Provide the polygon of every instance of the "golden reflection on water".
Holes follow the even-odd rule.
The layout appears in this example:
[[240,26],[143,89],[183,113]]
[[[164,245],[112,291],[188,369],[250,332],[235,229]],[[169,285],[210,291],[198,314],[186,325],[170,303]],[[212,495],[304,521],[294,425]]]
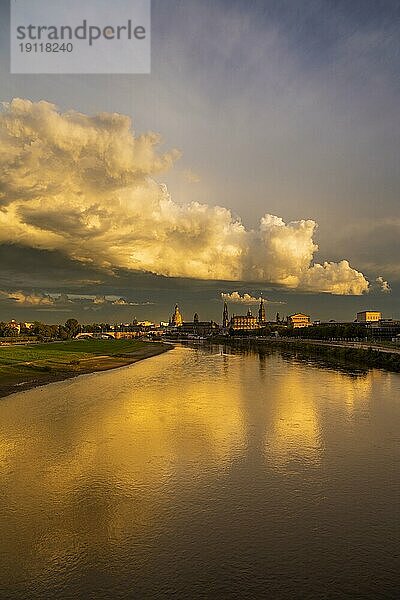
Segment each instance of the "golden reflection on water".
[[365,376],[359,377],[348,378],[345,385],[342,384],[342,380],[339,373],[335,373],[335,382],[338,387],[340,387],[340,399],[343,403],[349,415],[353,415],[361,408],[369,408],[364,404],[369,402],[374,383],[379,383],[385,381],[385,373],[377,371],[374,372],[370,371]]
[[[93,549],[111,540],[114,545],[120,539],[154,526],[162,511],[162,505],[170,501],[168,487],[170,481],[187,479],[192,486],[216,472],[223,472],[244,446],[244,428],[237,388],[226,385],[226,364],[218,358],[213,377],[199,377],[187,370],[184,377],[179,365],[184,350],[178,350],[179,359],[169,355],[159,357],[130,369],[106,373],[31,391],[8,399],[1,405],[0,485],[4,493],[12,499],[14,490],[18,490],[6,527],[4,542],[11,563],[20,560],[15,528],[19,520],[25,532],[30,564],[29,569],[40,569],[46,564],[64,561],[76,551],[75,531],[79,530],[80,543]],[[57,533],[48,528],[43,517],[51,513]],[[169,369],[158,371],[163,362],[169,363]],[[196,363],[188,362],[187,369],[196,368]]]
[[3,580],[9,585],[15,580],[34,579],[44,585],[47,578],[63,578],[65,571],[77,569],[84,555],[99,561],[108,551],[122,552],[126,540],[138,540],[143,548],[165,528],[178,510],[189,510],[184,498],[201,493],[207,498],[208,490],[228,480],[252,452],[253,470],[269,468],[277,471],[289,464],[300,464],[305,471],[319,466],[330,439],[326,432],[338,422],[343,426],[359,410],[368,411],[378,389],[392,395],[393,376],[375,371],[359,377],[297,364],[288,364],[280,358],[240,354],[228,356],[215,349],[209,352],[178,348],[171,352],[125,369],[84,377],[9,397],[0,403],[0,518],[2,529]]
[[320,431],[316,409],[314,391],[308,384],[307,379],[303,380],[297,370],[287,372],[278,384],[279,404],[277,402],[271,431],[266,432],[266,454],[277,466],[293,460],[306,460],[312,462],[318,461],[322,447],[320,437]]
[[[277,382],[274,391],[276,402],[271,428],[265,432],[265,455],[278,467],[293,461],[304,461],[308,464],[318,464],[323,457],[325,441],[321,423],[321,414],[326,403],[331,404],[331,410],[335,412],[345,411],[348,419],[370,409],[370,401],[376,398],[376,390],[386,388],[390,393],[391,374],[376,370],[357,376],[350,376],[335,370],[316,371],[308,366],[288,369]],[[321,379],[315,376],[321,372]]]

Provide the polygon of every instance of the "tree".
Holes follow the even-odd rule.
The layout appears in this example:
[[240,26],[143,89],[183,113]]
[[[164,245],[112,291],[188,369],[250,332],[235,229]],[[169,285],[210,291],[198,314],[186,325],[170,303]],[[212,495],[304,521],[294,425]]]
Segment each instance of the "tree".
[[43,340],[48,339],[54,339],[58,338],[59,329],[58,325],[49,325],[36,321],[35,321],[29,331],[29,333],[34,335]]
[[63,325],[59,325],[58,328],[58,336],[61,340],[65,340],[68,339],[68,333],[64,326]]
[[76,319],[68,319],[65,324],[64,327],[66,332],[69,339],[74,338],[79,332],[81,328],[80,324],[79,323]]

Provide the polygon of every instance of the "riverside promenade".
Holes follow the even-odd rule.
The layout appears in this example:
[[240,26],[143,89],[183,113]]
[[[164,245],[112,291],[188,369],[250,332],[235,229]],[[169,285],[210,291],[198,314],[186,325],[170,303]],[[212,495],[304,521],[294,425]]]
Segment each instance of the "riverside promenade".
[[268,341],[283,341],[290,343],[302,342],[318,346],[325,346],[332,347],[361,349],[366,351],[371,350],[392,354],[400,354],[400,344],[397,346],[393,344],[391,346],[384,343],[379,343],[337,340],[318,340],[306,338],[268,338]]

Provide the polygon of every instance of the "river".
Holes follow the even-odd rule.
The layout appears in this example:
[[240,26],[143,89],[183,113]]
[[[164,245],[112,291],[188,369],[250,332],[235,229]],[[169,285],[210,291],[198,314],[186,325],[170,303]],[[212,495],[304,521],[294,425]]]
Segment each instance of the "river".
[[375,370],[364,374],[341,371],[275,353],[267,355],[214,347],[194,348],[181,347],[129,367],[57,383],[4,398],[0,402],[0,597],[6,599],[186,599],[206,598],[271,599],[387,599],[399,597],[400,403],[400,375]]

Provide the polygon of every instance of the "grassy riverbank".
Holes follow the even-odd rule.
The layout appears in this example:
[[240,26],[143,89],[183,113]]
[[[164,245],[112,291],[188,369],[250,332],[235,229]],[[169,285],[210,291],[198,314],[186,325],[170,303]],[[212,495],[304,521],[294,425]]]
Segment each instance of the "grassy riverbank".
[[336,342],[331,344],[325,342],[309,341],[298,339],[289,341],[283,338],[271,339],[266,339],[243,340],[237,339],[229,339],[224,342],[237,347],[249,347],[257,349],[271,349],[275,348],[289,354],[301,357],[310,357],[323,360],[333,365],[338,365],[347,367],[352,366],[363,369],[374,368],[383,369],[396,372],[400,372],[400,353],[393,351],[392,353],[389,348],[384,346],[380,349],[367,346],[361,347],[354,347]]
[[160,343],[149,343],[133,340],[87,340],[75,341],[19,346],[0,346],[0,397],[19,391],[48,383],[65,379],[82,374],[107,370],[128,365],[149,357],[162,353],[169,349],[167,345]]

